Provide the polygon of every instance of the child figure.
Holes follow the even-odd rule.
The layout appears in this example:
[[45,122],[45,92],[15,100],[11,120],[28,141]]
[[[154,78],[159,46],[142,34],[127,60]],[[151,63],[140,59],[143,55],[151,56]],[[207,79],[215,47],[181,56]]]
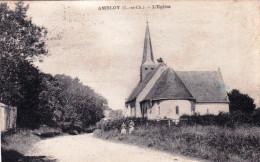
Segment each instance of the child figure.
[[124,122],[123,123],[121,127],[121,134],[126,134],[126,126]]
[[132,134],[134,130],[134,122],[131,120],[129,124],[130,129],[129,130],[129,134]]

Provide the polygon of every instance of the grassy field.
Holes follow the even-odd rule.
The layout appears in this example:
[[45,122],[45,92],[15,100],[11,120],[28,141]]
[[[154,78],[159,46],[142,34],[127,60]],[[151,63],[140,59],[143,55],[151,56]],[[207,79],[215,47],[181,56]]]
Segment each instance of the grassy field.
[[197,125],[189,126],[185,125],[179,126],[173,126],[173,125],[169,127],[165,124],[154,124],[149,126],[143,125],[137,125],[135,130],[133,134],[120,135],[120,131],[117,127],[110,126],[111,129],[99,129],[94,132],[95,136],[106,139],[125,142],[138,145],[145,146],[158,149],[189,156],[194,157],[215,161],[246,161],[244,162],[253,161],[259,161],[260,157],[260,127],[249,126],[245,125],[238,126],[234,128],[227,127],[213,126],[203,126]]
[[24,154],[28,153],[27,152],[33,145],[34,144],[38,142],[42,139],[55,136],[62,134],[61,130],[47,127],[39,127],[41,128],[35,130],[23,129],[17,129],[16,132],[13,130],[8,131],[1,134],[1,147],[2,161],[6,162],[23,161],[56,161],[43,156],[37,157],[33,157],[25,156]]

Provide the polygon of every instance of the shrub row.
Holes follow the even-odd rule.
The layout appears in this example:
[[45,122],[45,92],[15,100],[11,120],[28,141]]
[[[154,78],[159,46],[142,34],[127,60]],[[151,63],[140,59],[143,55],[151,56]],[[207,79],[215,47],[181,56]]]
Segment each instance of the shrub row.
[[211,125],[224,126],[233,127],[244,124],[254,126],[260,126],[260,114],[251,114],[251,115],[238,112],[230,114],[226,113],[221,113],[218,115],[200,115],[196,114],[191,116],[185,115],[181,116],[180,118],[181,123],[184,123],[189,125],[193,125],[197,124],[202,125]]
[[[116,130],[114,129],[120,130],[123,123],[125,123],[127,127],[127,129],[129,128],[129,124],[132,119],[133,123],[134,121],[135,127],[142,126],[153,126],[157,125],[164,126],[168,126],[168,121],[166,120],[148,120],[145,118],[127,117],[129,118],[121,118],[105,120],[102,120],[96,124],[96,128],[105,131],[112,130]],[[172,125],[174,125],[173,123]]]
[[108,130],[121,129],[122,123],[125,123],[128,127],[131,120],[135,123],[135,126],[141,125],[146,124],[144,123],[148,120],[141,118],[118,118],[116,119],[103,120],[99,121],[96,125],[96,128],[99,129],[106,131]]
[[[213,125],[225,127],[235,127],[241,125],[243,125],[260,126],[260,114],[255,114],[249,115],[237,112],[237,113],[230,114],[226,113],[221,113],[218,115],[202,115],[196,114],[191,116],[187,115],[184,115],[180,117],[180,121],[179,126],[186,125],[203,125],[201,126]],[[153,120],[148,120],[144,118],[137,118],[131,117],[133,118],[122,118],[116,119],[102,120],[96,124],[96,128],[105,131],[117,129],[120,130],[122,125],[122,123],[126,123],[128,129],[128,127],[131,120],[135,123],[135,126],[140,126],[144,125],[148,126],[156,125],[165,126],[169,125],[167,120],[159,120],[161,121]],[[174,126],[174,124],[171,125]]]

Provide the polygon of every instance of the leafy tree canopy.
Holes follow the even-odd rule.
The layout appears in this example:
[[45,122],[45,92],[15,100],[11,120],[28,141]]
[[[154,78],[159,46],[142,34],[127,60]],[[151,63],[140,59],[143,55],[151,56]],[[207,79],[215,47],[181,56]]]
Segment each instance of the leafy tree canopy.
[[80,82],[78,78],[73,79],[69,76],[63,75],[55,75],[54,77],[45,74],[44,78],[42,80],[41,86],[43,87],[42,91],[39,96],[40,100],[39,109],[41,113],[42,117],[42,123],[49,125],[55,124],[55,125],[63,128],[74,129],[70,127],[77,127],[78,130],[85,128],[91,124],[95,123],[104,117],[103,112],[105,105],[107,104],[107,100],[100,95],[96,93],[89,87],[84,85]]
[[6,3],[0,3],[0,32],[1,36],[0,39],[0,43],[1,59],[5,58],[10,59],[19,59],[23,60],[27,59],[29,60],[33,60],[47,54],[45,42],[45,37],[48,31],[44,27],[40,27],[32,23],[31,19],[27,15],[28,6],[24,6],[24,2],[17,2],[14,10],[10,9]]
[[228,93],[228,95],[230,103],[230,111],[231,113],[235,112],[239,112],[238,111],[246,114],[250,114],[253,113],[256,106],[254,103],[254,99],[253,99],[249,96],[247,94],[243,94],[238,91],[240,90],[235,89]]
[[[24,79],[29,79],[29,81],[31,77],[37,77],[37,75],[31,76],[34,74],[38,73],[38,71],[31,63],[32,61],[37,60],[42,60],[42,57],[48,53],[46,49],[45,38],[47,31],[44,27],[40,27],[32,23],[31,19],[26,14],[29,6],[24,6],[24,2],[17,2],[14,10],[10,9],[6,3],[0,3],[0,65],[0,102],[2,102],[10,105],[17,106],[20,99],[24,98],[25,89],[23,88],[26,83]],[[29,74],[29,76],[25,75]]]

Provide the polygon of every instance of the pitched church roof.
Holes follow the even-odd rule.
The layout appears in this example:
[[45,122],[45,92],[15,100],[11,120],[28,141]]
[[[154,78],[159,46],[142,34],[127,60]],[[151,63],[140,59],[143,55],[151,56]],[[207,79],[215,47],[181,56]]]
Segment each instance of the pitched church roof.
[[176,71],[177,74],[184,84],[185,86],[196,100],[196,102],[228,102],[227,98],[227,94],[225,89],[224,82],[221,75],[220,71]]
[[170,99],[194,99],[188,90],[178,76],[174,71],[173,69],[169,68],[162,73],[160,77],[154,85],[150,91],[144,99],[145,100],[151,100]]
[[223,86],[224,82],[219,71],[175,71],[169,67],[160,77],[154,85],[143,101],[160,100],[178,99],[185,100],[194,100],[197,102],[209,102],[223,103],[228,102],[226,92]]
[[126,101],[126,102],[130,102],[134,100],[135,100],[145,87],[152,78],[157,71],[161,66],[159,64],[154,70],[147,74],[146,78],[142,81],[139,82],[130,95]]

